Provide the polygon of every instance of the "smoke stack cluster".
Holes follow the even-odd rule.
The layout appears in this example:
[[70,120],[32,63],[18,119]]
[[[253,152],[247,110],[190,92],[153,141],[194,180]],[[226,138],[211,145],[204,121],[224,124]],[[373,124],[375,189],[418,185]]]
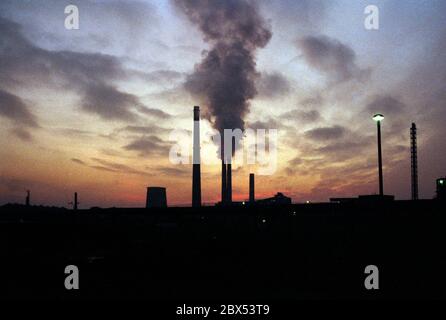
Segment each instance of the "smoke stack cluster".
[[224,163],[224,160],[222,160],[222,196],[221,200],[222,204],[231,204],[232,202],[232,168],[231,163]]
[[[174,0],[176,8],[185,14],[189,20],[199,28],[205,41],[209,44],[209,49],[203,52],[203,60],[195,65],[195,71],[186,78],[185,89],[205,103],[209,112],[208,116],[212,123],[214,128],[220,132],[222,137],[225,129],[237,129],[244,130],[244,117],[249,112],[250,101],[257,93],[255,83],[259,76],[256,67],[255,55],[257,50],[266,46],[272,35],[269,25],[261,15],[255,2],[243,0],[234,1],[184,0]],[[222,203],[232,203],[232,172],[230,157],[225,159],[222,144],[220,153],[222,162]]]
[[228,160],[222,160],[222,189],[221,200],[222,204],[231,204],[232,202],[232,167],[231,163],[224,163],[230,161]]

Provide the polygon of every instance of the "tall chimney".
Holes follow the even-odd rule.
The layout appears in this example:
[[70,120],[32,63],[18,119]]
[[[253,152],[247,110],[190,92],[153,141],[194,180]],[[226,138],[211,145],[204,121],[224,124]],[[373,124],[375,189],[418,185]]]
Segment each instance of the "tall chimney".
[[412,125],[410,129],[411,143],[411,186],[412,200],[418,200],[418,174],[417,153],[417,133],[416,124],[412,122]]
[[222,154],[222,176],[221,181],[222,179],[221,198],[221,203],[224,204],[226,203],[227,197],[227,186],[226,181],[227,183],[226,165],[225,161]]
[[221,184],[221,204],[225,204],[227,200],[227,164],[225,152],[224,147],[224,131],[222,130],[220,134],[221,134],[221,147],[220,151],[222,163]]
[[[222,164],[222,195],[221,193],[222,204],[232,204],[232,164],[231,166],[232,158],[232,152],[230,151],[227,155],[224,144],[224,135],[222,134],[221,152]],[[233,138],[231,141],[231,146],[230,150],[233,150],[234,145]]]
[[74,194],[73,210],[77,210],[78,208],[78,195],[76,191]]
[[230,159],[227,165],[227,202],[228,204],[232,204],[232,168],[231,161]]
[[249,201],[252,205],[255,201],[255,183],[254,179],[255,179],[254,173],[250,173],[249,178]]
[[26,206],[30,206],[30,190],[27,190],[26,202]]
[[227,163],[227,192],[226,190],[227,202],[228,204],[232,204],[232,158],[235,151],[235,137],[231,137],[230,144],[229,152]]
[[201,161],[200,156],[200,113],[199,106],[194,106],[194,126],[193,149],[193,166],[192,189],[192,207],[201,207],[201,170],[200,165]]

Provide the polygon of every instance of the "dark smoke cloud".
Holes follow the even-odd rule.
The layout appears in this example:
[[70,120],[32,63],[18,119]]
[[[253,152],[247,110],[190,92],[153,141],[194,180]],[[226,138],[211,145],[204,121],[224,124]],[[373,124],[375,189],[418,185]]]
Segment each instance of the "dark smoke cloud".
[[244,117],[249,110],[249,101],[257,94],[255,83],[260,74],[256,71],[255,54],[257,49],[266,46],[272,35],[269,27],[259,13],[257,6],[251,1],[239,1],[234,0],[220,1],[198,0],[173,0],[178,8],[184,12],[190,21],[199,27],[206,41],[211,45],[209,51],[203,52],[203,60],[195,66],[195,71],[187,77],[185,87],[191,94],[203,98],[214,120],[213,126],[218,130],[238,128],[244,129]]

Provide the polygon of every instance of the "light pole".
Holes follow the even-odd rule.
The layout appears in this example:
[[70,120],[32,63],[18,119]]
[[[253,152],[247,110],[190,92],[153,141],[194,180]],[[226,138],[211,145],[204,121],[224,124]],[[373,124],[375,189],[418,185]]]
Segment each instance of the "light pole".
[[381,140],[381,126],[380,124],[384,117],[382,114],[376,114],[373,116],[373,120],[376,121],[377,125],[377,130],[378,150],[378,156],[379,176],[379,195],[383,197],[383,180],[382,161]]

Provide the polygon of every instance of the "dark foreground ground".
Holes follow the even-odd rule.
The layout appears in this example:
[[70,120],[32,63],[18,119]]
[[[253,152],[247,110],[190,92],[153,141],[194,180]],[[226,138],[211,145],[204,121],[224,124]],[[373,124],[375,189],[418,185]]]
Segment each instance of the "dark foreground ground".
[[[258,300],[275,299],[446,299],[446,211],[443,204],[433,201],[405,202],[384,205],[346,204],[311,204],[269,208],[261,207],[220,208],[211,207],[195,210],[190,208],[148,209],[99,209],[76,211],[36,207],[6,206],[0,208],[0,299],[109,299],[146,299],[186,301],[218,301],[239,299]],[[364,287],[364,267],[375,264],[379,269],[380,290],[367,291]],[[80,290],[65,290],[65,266],[74,264],[80,270]]]

